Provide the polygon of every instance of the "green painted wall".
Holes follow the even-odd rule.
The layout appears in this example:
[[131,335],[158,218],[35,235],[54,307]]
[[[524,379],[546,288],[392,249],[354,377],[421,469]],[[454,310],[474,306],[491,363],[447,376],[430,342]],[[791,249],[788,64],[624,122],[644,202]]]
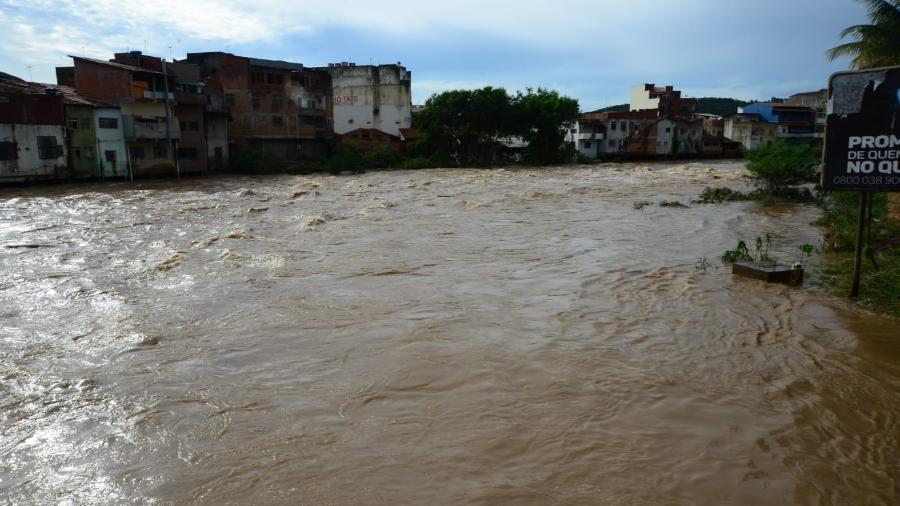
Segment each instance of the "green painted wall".
[[78,178],[100,177],[96,137],[94,122],[94,108],[89,106],[71,105],[66,105],[65,110],[68,150],[69,158],[68,162],[71,175]]

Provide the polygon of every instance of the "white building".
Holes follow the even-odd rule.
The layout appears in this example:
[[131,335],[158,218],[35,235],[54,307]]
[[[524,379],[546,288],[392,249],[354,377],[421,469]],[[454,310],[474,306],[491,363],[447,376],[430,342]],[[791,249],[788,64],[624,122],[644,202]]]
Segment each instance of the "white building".
[[401,136],[401,129],[410,128],[412,123],[411,74],[406,68],[398,64],[357,66],[351,63],[330,64],[327,70],[331,76],[333,95],[333,117],[335,134],[342,135],[358,129],[376,129],[395,136]]

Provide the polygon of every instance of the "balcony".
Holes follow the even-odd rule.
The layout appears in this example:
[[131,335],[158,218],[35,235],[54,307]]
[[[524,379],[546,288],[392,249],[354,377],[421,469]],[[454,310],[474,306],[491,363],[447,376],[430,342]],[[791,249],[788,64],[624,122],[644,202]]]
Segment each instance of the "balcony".
[[142,94],[143,99],[156,100],[165,100],[167,96],[169,100],[175,100],[175,94],[171,92],[168,93],[160,91],[148,91],[144,90]]
[[[167,139],[165,118],[149,118],[131,115],[125,115],[123,118],[123,129],[125,138],[129,141],[142,140],[163,140]],[[178,122],[173,118],[170,124],[170,134],[172,139],[180,139],[180,131]]]
[[197,105],[204,106],[207,104],[207,100],[206,95],[197,93],[177,92],[174,95],[174,97],[176,102],[181,105]]
[[580,133],[576,135],[576,139],[579,140],[591,141],[592,140],[604,140],[605,137],[603,133]]

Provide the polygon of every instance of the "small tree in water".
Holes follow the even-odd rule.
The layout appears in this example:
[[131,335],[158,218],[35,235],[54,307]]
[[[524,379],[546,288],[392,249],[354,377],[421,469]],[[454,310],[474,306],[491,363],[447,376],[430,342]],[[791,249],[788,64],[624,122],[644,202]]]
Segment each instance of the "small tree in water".
[[769,193],[776,195],[788,193],[788,188],[816,181],[816,168],[820,161],[821,153],[806,145],[791,145],[782,140],[777,140],[771,144],[754,150],[750,150],[745,154],[748,160],[747,167],[759,185],[764,186]]

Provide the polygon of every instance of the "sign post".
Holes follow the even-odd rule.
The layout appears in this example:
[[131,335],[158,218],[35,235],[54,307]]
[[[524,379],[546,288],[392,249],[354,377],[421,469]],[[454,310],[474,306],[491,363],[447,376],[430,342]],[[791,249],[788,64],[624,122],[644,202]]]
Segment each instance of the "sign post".
[[870,220],[872,192],[900,192],[900,66],[886,68],[836,73],[829,80],[824,163],[821,185],[825,191],[860,191],[857,239],[851,297],[858,297],[862,264],[862,258],[866,240],[866,227]]

